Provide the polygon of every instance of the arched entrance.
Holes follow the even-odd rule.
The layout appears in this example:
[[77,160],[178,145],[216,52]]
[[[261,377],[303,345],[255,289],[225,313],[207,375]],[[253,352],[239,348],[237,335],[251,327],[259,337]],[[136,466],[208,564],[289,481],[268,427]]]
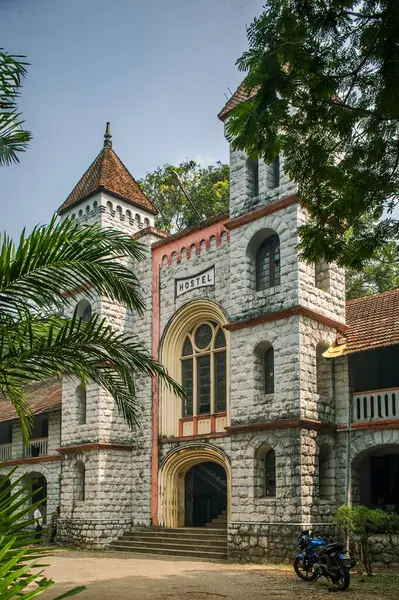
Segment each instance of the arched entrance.
[[224,512],[229,514],[230,485],[230,466],[227,458],[223,452],[216,448],[200,446],[196,447],[189,447],[185,446],[173,451],[165,460],[160,470],[159,483],[159,525],[166,527],[202,526],[216,518]]
[[185,526],[197,526],[202,527],[226,513],[227,509],[227,476],[224,467],[214,462],[202,462],[190,468],[185,475]]
[[353,460],[353,497],[354,501],[371,508],[381,508],[390,512],[399,512],[399,445],[385,445],[370,448],[360,454]]
[[25,475],[23,479],[23,485],[30,486],[31,492],[35,495],[29,500],[30,504],[35,504],[39,502],[41,506],[41,510],[43,517],[44,521],[46,521],[47,497],[47,480],[41,473],[37,472],[32,472]]

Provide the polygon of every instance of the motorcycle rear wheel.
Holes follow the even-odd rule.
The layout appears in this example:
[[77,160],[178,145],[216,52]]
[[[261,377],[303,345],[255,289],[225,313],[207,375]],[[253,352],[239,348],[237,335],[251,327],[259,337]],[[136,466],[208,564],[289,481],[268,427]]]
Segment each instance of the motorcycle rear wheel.
[[350,573],[348,568],[340,560],[339,565],[339,574],[337,579],[333,582],[334,586],[334,590],[339,591],[345,591],[349,587],[350,583]]
[[305,581],[313,581],[316,577],[317,574],[314,570],[313,565],[309,565],[305,566],[303,558],[296,557],[294,563],[294,569],[299,578]]

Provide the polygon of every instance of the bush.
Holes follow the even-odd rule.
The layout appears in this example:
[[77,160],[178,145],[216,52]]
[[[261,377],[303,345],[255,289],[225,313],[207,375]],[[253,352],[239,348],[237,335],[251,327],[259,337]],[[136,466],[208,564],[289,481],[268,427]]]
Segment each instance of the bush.
[[372,569],[369,539],[376,533],[386,533],[390,535],[399,532],[399,519],[398,515],[388,513],[380,509],[373,509],[363,506],[341,506],[338,510],[332,522],[339,526],[344,530],[346,538],[349,539],[355,551],[357,561],[361,570],[365,570],[370,577],[372,574]]
[[[11,600],[19,598],[30,600],[37,597],[54,584],[52,580],[43,576],[43,569],[38,572],[32,573],[32,569],[43,568],[47,565],[36,562],[46,556],[47,549],[32,546],[36,541],[35,537],[34,522],[30,515],[40,503],[31,502],[37,492],[31,493],[31,485],[23,485],[23,476],[12,482],[15,469],[1,479],[0,493],[0,600]],[[77,594],[85,588],[81,586],[53,599],[60,600]]]

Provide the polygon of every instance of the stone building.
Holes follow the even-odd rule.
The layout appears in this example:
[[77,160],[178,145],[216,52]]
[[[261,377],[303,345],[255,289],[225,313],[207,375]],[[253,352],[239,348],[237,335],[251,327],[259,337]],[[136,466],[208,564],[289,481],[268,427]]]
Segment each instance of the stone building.
[[[70,311],[78,304],[81,319],[100,312],[118,330],[135,334],[186,389],[184,402],[156,381],[143,378],[137,383],[141,427],[132,431],[118,414],[112,398],[92,383],[86,387],[74,379],[30,385],[29,395],[36,422],[29,447],[23,447],[20,427],[8,403],[0,403],[0,459],[4,460],[3,472],[18,464],[25,481],[44,489],[47,517],[60,504],[59,540],[83,547],[107,547],[212,557],[227,556],[234,560],[282,561],[293,555],[295,538],[302,529],[327,524],[337,506],[352,501],[397,511],[399,504],[399,375],[396,367],[399,355],[398,290],[345,303],[345,273],[335,265],[303,263],[296,252],[298,228],[308,217],[296,194],[296,187],[284,172],[284,157],[278,157],[270,164],[249,160],[243,152],[230,151],[231,182],[230,213],[170,236],[154,228],[155,209],[112,149],[109,127],[102,150],[58,211],[61,217],[118,229],[135,237],[146,247],[146,259],[132,266],[140,279],[147,312],[139,317],[99,296],[94,303],[77,291],[70,291]],[[240,98],[236,93],[219,115],[223,122]]]

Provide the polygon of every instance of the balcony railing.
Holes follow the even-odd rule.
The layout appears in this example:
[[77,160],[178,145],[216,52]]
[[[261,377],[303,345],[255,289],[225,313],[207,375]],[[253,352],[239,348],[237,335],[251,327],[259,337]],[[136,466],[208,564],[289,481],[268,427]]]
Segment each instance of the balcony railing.
[[384,420],[399,419],[399,388],[389,388],[387,389],[375,390],[355,393],[352,397],[352,422],[379,421]]
[[35,457],[44,456],[48,454],[48,438],[37,438],[39,439],[34,439],[30,441],[27,447],[25,447],[25,457],[28,458]]
[[10,443],[8,444],[0,444],[0,461],[10,460],[12,457],[12,444]]

